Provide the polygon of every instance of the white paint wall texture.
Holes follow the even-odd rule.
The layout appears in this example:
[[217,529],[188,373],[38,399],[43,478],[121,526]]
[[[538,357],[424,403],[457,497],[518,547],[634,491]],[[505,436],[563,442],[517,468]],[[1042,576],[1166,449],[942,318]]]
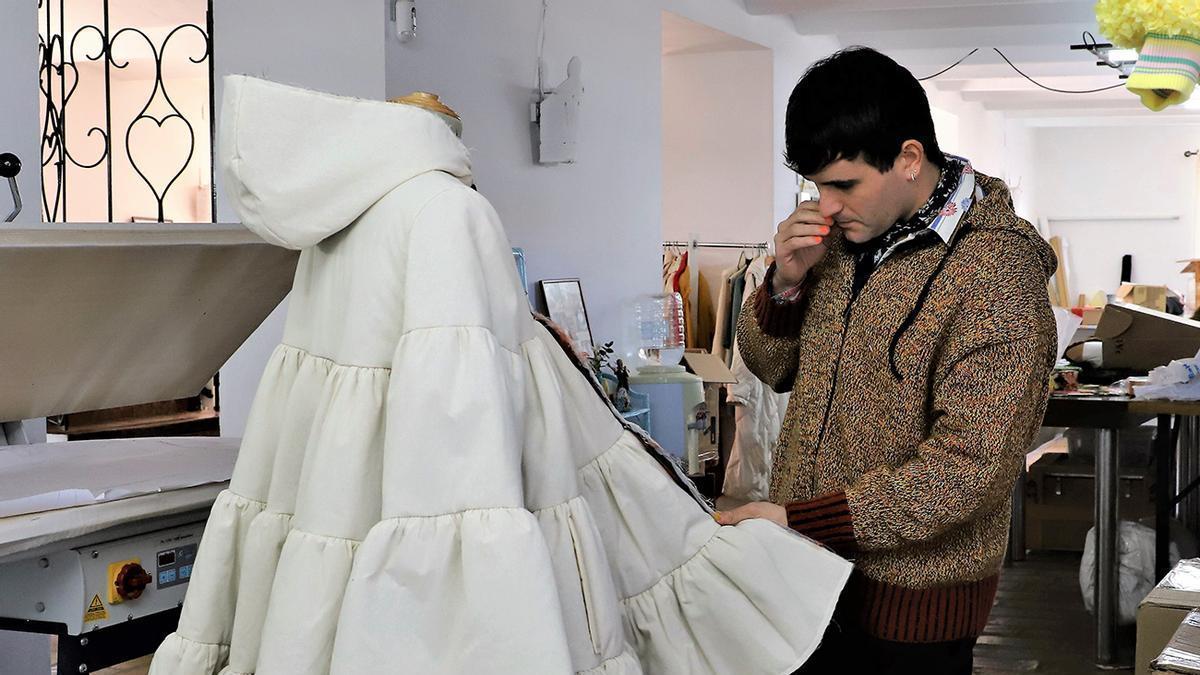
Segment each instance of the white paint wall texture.
[[[1133,281],[1137,283],[1166,284],[1183,292],[1192,303],[1192,276],[1178,273],[1183,266],[1178,260],[1200,254],[1196,234],[1200,204],[1200,157],[1184,158],[1184,151],[1200,148],[1200,126],[1139,126],[1135,127],[1037,128],[1035,162],[1038,178],[1037,211],[1049,221],[1050,234],[1064,235],[1069,244],[1070,284],[1073,293],[1115,292],[1119,279],[1121,254],[1133,254]],[[1059,221],[1063,218],[1084,219],[1072,222]]]

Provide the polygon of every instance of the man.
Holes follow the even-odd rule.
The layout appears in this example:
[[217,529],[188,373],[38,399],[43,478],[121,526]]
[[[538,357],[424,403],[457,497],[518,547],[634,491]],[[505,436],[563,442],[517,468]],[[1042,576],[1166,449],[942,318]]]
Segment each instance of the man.
[[739,348],[750,369],[774,389],[793,392],[773,465],[771,498],[717,515],[722,524],[765,517],[819,541],[856,561],[855,572],[822,647],[801,672],[921,673],[925,675],[971,673],[973,647],[992,606],[1009,527],[1011,488],[1044,412],[1057,334],[1047,295],[1047,281],[1057,265],[1052,251],[1031,225],[1016,216],[1004,183],[975,172],[969,163],[939,150],[925,92],[907,70],[873,49],[853,47],[812,66],[793,91],[786,115],[788,166],[818,185],[820,200],[801,204],[777,229],[775,265],[739,317]]

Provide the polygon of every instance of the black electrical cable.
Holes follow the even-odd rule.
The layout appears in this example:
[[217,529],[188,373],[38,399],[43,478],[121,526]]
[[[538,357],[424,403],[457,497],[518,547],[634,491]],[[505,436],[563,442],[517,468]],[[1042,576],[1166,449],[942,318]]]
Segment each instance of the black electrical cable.
[[1125,87],[1124,83],[1109,86],[1095,89],[1085,90],[1067,90],[1054,88],[1041,84],[1026,74],[1017,67],[1000,49],[993,47],[994,51],[1001,56],[1010,67],[1023,77],[1040,88],[1057,93],[1072,94],[1084,94],[1095,93],[1123,87]]
[[[1024,78],[1040,88],[1057,93],[1070,94],[1089,94],[1125,87],[1124,83],[1088,90],[1069,90],[1053,88],[1042,84],[1023,72],[998,48],[993,47],[994,51],[1015,71]],[[926,77],[918,78],[918,81],[926,81],[937,77],[949,71],[959,65],[968,58],[978,52],[980,48],[974,48],[956,62],[936,73]],[[1084,31],[1084,43],[1088,45],[1088,38],[1091,38],[1091,45],[1096,44],[1095,39],[1089,32]]]
[[932,79],[945,73],[957,66],[974,54],[979,51],[979,48],[973,48],[971,51],[954,63],[946,68],[932,75],[918,79],[918,81],[924,81]]

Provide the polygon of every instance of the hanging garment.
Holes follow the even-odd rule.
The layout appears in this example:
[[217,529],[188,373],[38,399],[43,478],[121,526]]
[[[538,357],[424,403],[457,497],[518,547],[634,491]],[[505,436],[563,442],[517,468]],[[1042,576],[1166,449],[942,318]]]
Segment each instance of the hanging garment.
[[724,351],[725,333],[728,329],[730,317],[731,304],[730,297],[730,278],[737,271],[736,267],[724,269],[721,273],[719,286],[720,292],[715,305],[716,316],[714,333],[711,342],[711,353],[724,360]]
[[[768,499],[773,456],[789,401],[789,393],[777,394],[749,370],[741,356],[735,335],[731,368],[738,382],[729,388],[728,401],[733,404],[736,429],[726,468],[723,490],[724,496],[743,501],[764,501]],[[749,296],[763,283],[768,265],[766,256],[759,256],[751,262],[745,272],[745,295]]]
[[732,350],[736,328],[736,318],[741,308],[745,286],[745,276],[750,260],[742,256],[739,260],[739,266],[730,277],[729,281],[730,287],[730,309],[722,346],[722,356],[727,366],[731,365],[732,359]]
[[707,349],[713,340],[713,331],[716,326],[716,319],[715,306],[716,300],[713,296],[713,286],[709,281],[714,275],[714,269],[698,267],[698,260],[694,257],[691,262],[696,265],[696,289],[695,293],[696,325],[696,334],[692,336],[690,347]]
[[851,568],[842,558],[785,528],[758,519],[720,528],[692,486],[635,426],[623,422],[555,335],[530,316],[505,233],[493,208],[472,188],[468,151],[440,119],[414,107],[326,95],[236,75],[225,79],[219,154],[225,184],[243,223],[268,241],[301,251],[284,334],[259,384],[230,488],[217,498],[204,532],[178,628],[157,650],[152,675],[564,674],[633,675],[790,673],[807,659],[821,637]]
[[680,256],[675,250],[669,250],[664,253],[663,264],[663,285],[664,293],[671,293],[676,292],[674,280],[676,271],[680,262]]
[[680,265],[676,271],[674,285],[675,291],[680,293],[683,305],[685,336],[685,345],[691,347],[696,335],[696,319],[692,297],[693,293],[690,266],[695,262],[689,260],[689,252],[685,251],[681,256]]

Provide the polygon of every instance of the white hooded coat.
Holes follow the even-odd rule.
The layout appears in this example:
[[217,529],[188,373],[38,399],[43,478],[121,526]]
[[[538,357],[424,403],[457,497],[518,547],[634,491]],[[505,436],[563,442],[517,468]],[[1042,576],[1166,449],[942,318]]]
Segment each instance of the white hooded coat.
[[158,648],[152,674],[237,674],[666,674],[790,673],[813,652],[829,620],[851,565],[808,540],[764,520],[720,528],[686,483],[617,417],[551,333],[531,317],[498,215],[471,185],[468,152],[438,117],[410,106],[343,98],[234,75],[226,79],[219,153],[226,186],[246,226],[275,244],[302,250],[283,339],[268,364],[252,408],[231,486],[216,501],[206,528],[178,629]]

